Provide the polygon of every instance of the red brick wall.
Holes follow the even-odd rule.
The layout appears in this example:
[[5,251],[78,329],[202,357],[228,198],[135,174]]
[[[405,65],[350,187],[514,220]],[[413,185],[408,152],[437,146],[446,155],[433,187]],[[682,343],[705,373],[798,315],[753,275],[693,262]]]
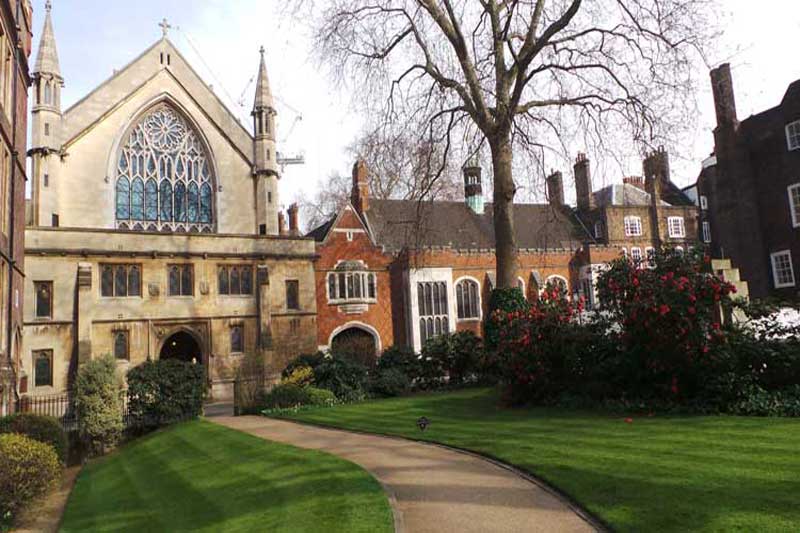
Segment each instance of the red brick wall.
[[[381,349],[395,344],[394,334],[396,326],[393,319],[392,287],[398,283],[393,279],[390,268],[393,258],[372,243],[359,218],[352,209],[347,208],[330,231],[325,241],[317,245],[318,258],[315,264],[317,308],[318,316],[318,345],[328,345],[332,332],[350,322],[360,322],[373,328],[379,332]],[[344,313],[339,305],[328,304],[327,274],[335,269],[337,262],[347,260],[360,260],[366,263],[367,270],[376,274],[377,302],[368,304],[368,309],[364,312],[353,314]],[[352,240],[348,241],[348,234],[342,230],[353,229]],[[396,296],[402,301],[402,293]]]

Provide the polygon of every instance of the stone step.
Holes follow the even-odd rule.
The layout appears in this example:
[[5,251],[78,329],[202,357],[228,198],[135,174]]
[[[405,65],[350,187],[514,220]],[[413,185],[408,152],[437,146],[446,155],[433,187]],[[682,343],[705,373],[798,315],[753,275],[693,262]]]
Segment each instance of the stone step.
[[711,259],[711,267],[714,272],[722,270],[731,269],[732,265],[730,259]]

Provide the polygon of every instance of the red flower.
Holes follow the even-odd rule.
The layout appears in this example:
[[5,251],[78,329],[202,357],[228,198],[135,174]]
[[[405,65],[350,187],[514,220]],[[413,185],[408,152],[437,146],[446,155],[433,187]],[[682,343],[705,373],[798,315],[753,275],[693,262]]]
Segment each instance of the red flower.
[[665,304],[662,304],[659,308],[659,314],[663,316],[664,315],[668,314],[670,311],[671,310],[669,306]]
[[696,311],[695,307],[691,306],[687,308],[687,310],[689,314],[693,315],[697,312]]
[[629,417],[624,419],[625,423],[631,424],[633,421],[633,419]]

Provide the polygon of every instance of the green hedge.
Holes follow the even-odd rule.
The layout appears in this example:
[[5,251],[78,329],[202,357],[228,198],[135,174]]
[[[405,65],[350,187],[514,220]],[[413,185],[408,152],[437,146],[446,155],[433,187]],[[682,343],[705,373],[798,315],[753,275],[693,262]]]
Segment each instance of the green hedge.
[[309,405],[314,406],[320,406],[333,405],[336,401],[336,397],[331,391],[308,386],[303,387],[295,384],[287,383],[277,385],[264,395],[262,403],[265,409],[283,409]]
[[19,511],[36,498],[42,495],[55,485],[61,473],[61,464],[53,447],[23,435],[15,434],[0,435],[0,528],[3,520],[14,519]]
[[129,406],[129,415],[135,425],[142,427],[156,427],[201,415],[205,388],[205,378],[203,365],[171,359],[148,361],[127,371]]
[[0,434],[13,433],[25,435],[39,442],[51,445],[62,463],[66,462],[68,446],[67,436],[58,420],[53,417],[28,413],[17,413],[0,418]]

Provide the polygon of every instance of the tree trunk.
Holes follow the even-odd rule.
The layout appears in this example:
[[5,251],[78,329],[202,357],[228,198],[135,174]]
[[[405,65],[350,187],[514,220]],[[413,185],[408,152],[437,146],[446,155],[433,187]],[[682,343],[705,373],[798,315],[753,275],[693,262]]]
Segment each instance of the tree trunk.
[[513,201],[515,190],[512,172],[512,156],[510,132],[504,132],[489,141],[492,155],[494,192],[493,193],[493,214],[495,237],[496,275],[498,288],[512,287],[516,286],[517,270],[518,264],[516,240],[514,230]]

